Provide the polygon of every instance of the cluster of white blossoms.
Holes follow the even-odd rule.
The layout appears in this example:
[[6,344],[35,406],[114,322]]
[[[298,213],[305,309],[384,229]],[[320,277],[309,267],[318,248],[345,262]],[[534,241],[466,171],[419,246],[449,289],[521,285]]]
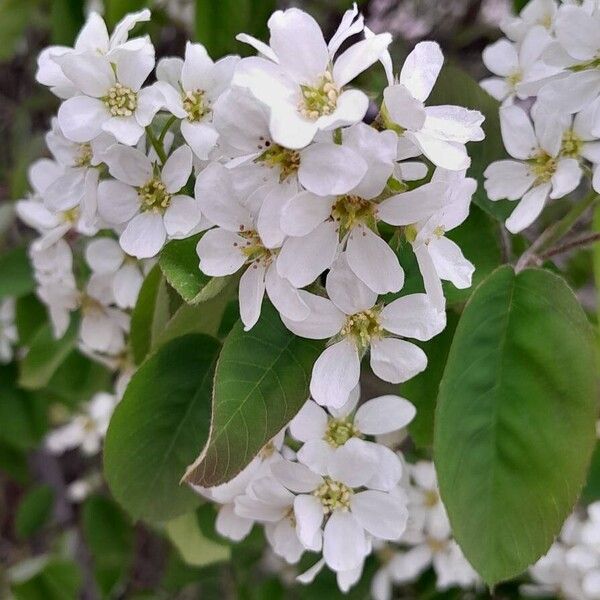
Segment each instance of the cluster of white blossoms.
[[562,198],[576,189],[584,176],[591,176],[591,184],[596,192],[600,192],[600,61],[600,6],[596,0],[585,0],[579,4],[565,1],[561,4],[555,0],[531,0],[517,17],[510,19],[501,26],[507,37],[487,47],[483,54],[484,63],[495,76],[483,80],[481,84],[491,95],[502,101],[500,112],[501,129],[505,147],[511,159],[494,162],[486,170],[485,187],[490,200],[508,199],[519,202],[505,224],[513,234],[525,229],[537,219],[549,199]]
[[[413,340],[426,341],[441,332],[446,324],[443,280],[459,288],[469,288],[474,269],[457,244],[444,235],[467,219],[476,181],[465,174],[470,163],[465,144],[484,139],[481,113],[454,105],[425,106],[444,61],[437,43],[418,43],[395,76],[389,51],[391,35],[371,33],[355,6],[345,14],[328,44],[314,18],[295,8],[275,12],[269,20],[269,45],[243,33],[237,38],[257,49],[257,57],[228,56],[214,62],[200,43],[187,43],[184,57],[156,60],[149,36],[133,37],[133,28],[151,17],[148,9],[126,16],[110,35],[102,18],[92,12],[72,48],[52,46],[39,55],[37,79],[63,101],[45,139],[51,156],[37,161],[30,169],[31,196],[17,203],[18,216],[40,234],[29,247],[40,300],[47,306],[56,338],[77,325],[80,350],[118,372],[121,389],[132,371],[128,336],[130,317],[145,275],[167,242],[196,236],[199,270],[209,277],[239,276],[239,309],[246,331],[258,322],[265,293],[288,329],[298,336],[329,341],[313,367],[309,401],[289,426],[290,446],[280,433],[234,481],[201,492],[222,505],[216,528],[233,539],[241,539],[256,522],[262,522],[275,552],[294,564],[306,550],[323,556],[302,579],[308,582],[324,564],[336,572],[342,590],[359,579],[365,558],[384,541],[401,541],[413,505],[401,456],[371,438],[404,428],[414,415],[414,407],[400,397],[383,395],[357,407],[361,362],[367,353],[374,374],[396,385],[426,369],[427,357]],[[71,422],[49,436],[47,445],[57,453],[74,446],[95,452],[122,389],[113,395],[99,395]],[[367,125],[368,95],[350,84],[366,69],[384,67],[388,82],[375,119]],[[414,253],[423,281],[424,293],[402,294],[404,275],[398,255],[400,247]],[[441,563],[424,533],[414,544],[435,564]]]

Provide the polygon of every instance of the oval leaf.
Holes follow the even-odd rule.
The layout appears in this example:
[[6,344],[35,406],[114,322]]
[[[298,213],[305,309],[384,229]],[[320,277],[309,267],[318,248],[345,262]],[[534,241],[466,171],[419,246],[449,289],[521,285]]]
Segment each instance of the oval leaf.
[[199,503],[200,498],[185,486],[178,483],[188,463],[196,456],[207,438],[210,418],[210,397],[215,364],[219,349],[219,342],[205,335],[195,334],[178,338],[164,345],[142,365],[133,377],[111,420],[105,443],[104,458],[105,473],[115,499],[134,517],[155,521],[169,520],[191,509]]
[[598,388],[594,361],[595,347],[591,328],[574,295],[562,279],[547,271],[528,269],[516,275],[511,267],[505,266],[492,273],[474,293],[459,322],[440,387],[435,423],[434,453],[440,488],[456,538],[468,559],[489,585],[519,574],[548,550],[580,493],[594,445]]
[[216,368],[210,437],[208,443],[195,463],[190,466],[185,477],[187,481],[208,487],[218,485],[231,479],[244,468],[269,440],[279,432],[294,416],[309,396],[309,382],[313,365],[323,348],[323,344],[294,336],[282,323],[277,312],[269,303],[264,302],[260,321],[249,332],[245,332],[241,321],[236,324],[226,340]]

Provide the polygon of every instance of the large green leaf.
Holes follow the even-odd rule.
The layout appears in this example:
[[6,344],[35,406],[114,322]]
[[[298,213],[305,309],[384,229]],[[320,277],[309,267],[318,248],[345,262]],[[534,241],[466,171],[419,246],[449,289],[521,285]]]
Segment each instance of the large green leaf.
[[466,307],[456,331],[441,384],[435,419],[434,454],[442,497],[446,505],[455,536],[468,559],[489,585],[517,575],[547,551],[581,491],[595,440],[595,424],[599,391],[595,363],[595,344],[591,328],[573,293],[561,278],[547,271],[530,268],[516,275],[511,266],[504,266],[492,273],[475,292]]
[[198,505],[200,498],[185,486],[179,484],[185,468],[195,457],[207,439],[210,419],[210,397],[215,364],[220,345],[215,339],[195,333],[175,339],[163,346],[146,360],[133,377],[111,420],[105,443],[104,456],[105,474],[114,497],[135,519],[142,518],[152,521],[170,520]]
[[0,255],[0,298],[9,297],[19,297],[27,295],[34,290],[35,286],[31,265],[25,248],[17,248]]
[[507,200],[493,202],[488,199],[483,184],[484,179],[483,174],[488,165],[493,161],[506,158],[506,152],[503,145],[500,129],[499,114],[499,102],[487,94],[472,77],[461,69],[453,65],[446,65],[443,69],[431,94],[427,101],[427,105],[438,105],[453,104],[478,110],[484,114],[485,120],[482,126],[486,136],[484,141],[468,143],[467,148],[472,161],[468,174],[478,180],[479,184],[478,188],[474,195],[474,202],[491,215],[500,220],[505,220],[515,206]]
[[47,485],[40,485],[30,490],[23,498],[19,504],[15,518],[15,532],[19,538],[24,539],[38,532],[49,520],[52,515],[54,503],[54,494],[52,489]]
[[91,552],[96,581],[104,597],[114,597],[115,589],[127,573],[131,565],[133,545],[133,529],[123,513],[114,502],[104,496],[92,496],[85,501],[82,512],[82,527],[86,543]]
[[296,337],[283,325],[276,310],[267,302],[263,302],[261,320],[248,332],[244,331],[242,323],[238,322],[225,341],[218,363],[215,377],[210,438],[202,453],[185,475],[188,481],[206,486],[215,486],[231,479],[246,466],[268,441],[290,421],[309,396],[309,382],[313,365],[323,348],[323,343]]
[[[55,558],[47,560],[37,557],[26,561],[30,564],[24,565],[22,569],[17,569],[21,564],[11,570],[11,591],[16,600],[78,600],[83,581],[82,575],[79,568],[74,562]],[[33,564],[35,560],[37,565]]]
[[31,338],[30,348],[27,354],[20,364],[20,375],[19,382],[22,387],[29,389],[39,389],[47,385],[53,376],[71,352],[76,342],[79,325],[79,318],[73,317],[70,325],[61,339],[55,339],[50,323],[45,325]]
[[168,291],[166,282],[158,265],[155,265],[145,278],[139,293],[137,301],[131,316],[131,326],[130,343],[135,363],[140,365],[152,347],[152,341],[162,330],[170,316]]

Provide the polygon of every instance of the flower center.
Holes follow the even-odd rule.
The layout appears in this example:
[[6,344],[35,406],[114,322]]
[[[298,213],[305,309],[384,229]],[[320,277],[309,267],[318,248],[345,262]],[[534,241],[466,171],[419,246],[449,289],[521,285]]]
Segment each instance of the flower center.
[[138,194],[141,204],[141,209],[144,211],[148,211],[152,210],[162,213],[170,206],[171,196],[166,190],[164,183],[159,178],[152,178],[139,188],[138,189]]
[[439,540],[432,537],[428,537],[426,542],[433,554],[436,554],[441,552],[445,549],[447,544],[447,540]]
[[61,213],[62,220],[66,223],[73,225],[78,221],[80,212],[77,206]]
[[358,196],[350,195],[345,195],[338,198],[332,208],[331,214],[331,218],[339,223],[339,230],[340,239],[357,225],[362,223],[370,227],[374,227],[376,223],[375,215],[376,209],[375,204]]
[[340,482],[333,480],[329,477],[325,477],[323,482],[312,494],[319,499],[323,507],[323,513],[328,514],[335,510],[340,510],[347,511],[350,506],[350,501],[353,491],[350,487]]
[[302,97],[299,103],[298,108],[299,112],[306,118],[311,120],[315,120],[324,115],[329,115],[335,110],[340,91],[333,82],[333,78],[330,71],[325,71],[318,79],[316,86],[301,85]]
[[354,437],[362,437],[360,431],[356,428],[352,422],[344,419],[329,419],[326,431],[323,438],[325,441],[335,448],[342,446],[350,439]]
[[92,149],[90,143],[84,143],[80,144],[78,153],[74,161],[74,167],[88,167],[91,165],[92,155]]
[[534,158],[529,161],[532,171],[536,178],[535,185],[548,182],[556,171],[557,165],[556,160],[545,152],[541,150]]
[[197,89],[198,90],[188,91],[182,96],[183,107],[188,115],[187,119],[191,122],[200,122],[210,111],[209,105],[205,100],[205,95],[204,91]]
[[277,167],[280,169],[280,182],[282,182],[290,176],[296,173],[300,165],[300,155],[298,151],[284,148],[276,144],[271,144],[255,161],[261,162],[272,168]]
[[117,83],[109,89],[107,94],[103,99],[104,103],[113,117],[130,117],[137,108],[137,93],[131,89],[119,83]]
[[435,506],[439,503],[439,495],[436,490],[425,490],[423,497],[423,502],[425,506],[431,508]]
[[572,158],[577,158],[580,154],[582,149],[583,142],[571,128],[564,133],[562,140],[561,151],[561,155]]
[[234,247],[237,247],[247,258],[247,262],[259,262],[264,261],[266,265],[272,261],[274,254],[271,250],[265,248],[259,235],[255,230],[244,230],[237,233],[246,241],[240,248],[239,242],[234,242]]
[[515,71],[508,75],[506,78],[507,85],[512,89],[514,90],[517,85],[521,82],[522,78],[522,72],[520,71]]
[[379,322],[379,308],[373,308],[347,317],[344,325],[341,331],[341,335],[345,337],[351,337],[359,350],[365,351],[370,345],[372,339],[382,337],[383,329]]
[[272,441],[270,441],[266,444],[265,444],[259,453],[261,459],[265,460],[273,455],[275,451],[275,446]]

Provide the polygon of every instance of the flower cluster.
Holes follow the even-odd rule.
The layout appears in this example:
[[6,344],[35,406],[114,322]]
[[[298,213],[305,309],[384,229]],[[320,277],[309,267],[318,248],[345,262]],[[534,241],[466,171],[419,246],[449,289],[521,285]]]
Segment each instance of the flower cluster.
[[[110,36],[101,17],[92,13],[73,48],[50,47],[40,55],[37,78],[63,100],[46,141],[53,158],[39,160],[30,170],[32,197],[18,202],[18,214],[41,235],[30,247],[41,299],[48,305],[58,337],[67,329],[69,312],[80,308],[83,313],[80,336],[83,347],[107,357],[119,356],[127,345],[128,311],[133,305],[148,263],[168,241],[200,234],[197,250],[200,270],[211,277],[241,273],[239,288],[240,315],[247,330],[258,321],[265,292],[289,330],[302,337],[331,340],[312,371],[311,394],[321,406],[341,407],[357,384],[362,357],[369,351],[372,370],[384,380],[399,384],[426,368],[424,351],[406,339],[429,340],[446,326],[442,279],[460,288],[469,287],[474,267],[445,233],[465,221],[476,183],[464,173],[470,162],[464,144],[483,138],[481,113],[456,106],[424,106],[444,61],[437,43],[423,42],[410,54],[395,79],[388,49],[390,34],[372,34],[355,8],[346,12],[335,34],[327,44],[315,20],[297,8],[274,13],[269,21],[270,45],[242,33],[238,38],[258,49],[259,56],[241,59],[231,55],[214,62],[201,44],[188,43],[184,58],[162,58],[155,67],[156,82],[144,85],[156,62],[149,37],[129,37],[134,26],[150,18],[147,10],[124,17]],[[389,77],[377,118],[370,126],[363,122],[368,106],[368,95],[348,84],[379,60]],[[426,294],[400,295],[405,277],[396,250],[403,241],[412,247],[422,274]],[[71,239],[93,237],[84,252],[92,274],[86,283],[72,273]]]
[[600,122],[598,110],[600,99],[600,74],[598,70],[600,49],[600,10],[596,2],[585,1],[580,5],[565,2],[560,4],[554,0],[531,0],[518,16],[505,22],[502,27],[506,37],[487,47],[483,54],[484,63],[495,76],[483,80],[481,84],[488,92],[502,102],[500,113],[502,135],[507,152],[513,158],[492,163],[485,172],[487,195],[492,200],[506,199],[520,202],[505,223],[510,232],[516,233],[531,225],[541,213],[548,200],[561,198],[578,188],[584,174],[592,174],[592,187],[600,192]]

